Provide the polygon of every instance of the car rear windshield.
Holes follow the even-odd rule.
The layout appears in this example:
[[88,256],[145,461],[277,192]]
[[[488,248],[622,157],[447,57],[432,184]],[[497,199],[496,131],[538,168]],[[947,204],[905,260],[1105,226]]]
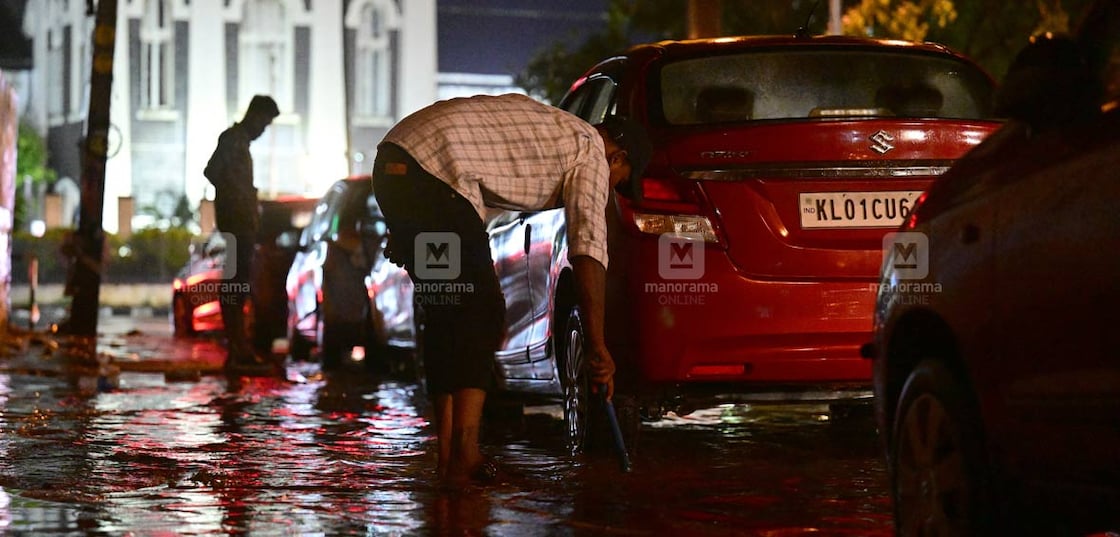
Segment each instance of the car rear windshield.
[[988,118],[992,83],[982,71],[966,63],[949,57],[918,53],[902,53],[861,50],[817,50],[795,51],[784,50],[713,56],[681,60],[663,65],[659,77],[662,115],[667,123],[674,125],[691,125],[759,120],[785,120],[803,118],[904,117],[977,119]]

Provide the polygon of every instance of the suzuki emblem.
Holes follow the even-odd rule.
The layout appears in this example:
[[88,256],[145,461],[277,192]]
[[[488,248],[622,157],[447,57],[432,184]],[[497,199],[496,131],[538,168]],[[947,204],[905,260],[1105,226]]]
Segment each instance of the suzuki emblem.
[[895,140],[894,136],[882,130],[880,130],[868,138],[872,141],[870,148],[874,151],[880,154],[885,154],[896,147],[891,143]]

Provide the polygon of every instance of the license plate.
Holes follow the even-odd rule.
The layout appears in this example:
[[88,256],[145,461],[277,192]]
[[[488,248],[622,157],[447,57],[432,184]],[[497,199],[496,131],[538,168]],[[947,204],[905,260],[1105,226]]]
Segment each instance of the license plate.
[[799,194],[799,204],[801,225],[802,229],[825,228],[887,228],[899,226],[908,215],[922,191],[879,191],[877,192],[823,192]]

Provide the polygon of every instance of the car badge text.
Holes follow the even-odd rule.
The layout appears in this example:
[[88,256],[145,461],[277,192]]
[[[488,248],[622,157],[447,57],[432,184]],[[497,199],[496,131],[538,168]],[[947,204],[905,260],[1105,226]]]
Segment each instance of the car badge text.
[[706,159],[724,159],[745,158],[750,155],[750,151],[736,151],[717,150],[713,151],[705,151],[700,153],[700,157]]

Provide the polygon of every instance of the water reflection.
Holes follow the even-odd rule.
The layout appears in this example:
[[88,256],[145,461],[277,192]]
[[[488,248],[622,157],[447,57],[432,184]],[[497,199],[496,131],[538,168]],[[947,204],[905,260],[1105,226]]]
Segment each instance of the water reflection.
[[459,492],[442,490],[434,484],[433,438],[423,394],[415,383],[356,374],[324,378],[312,363],[292,366],[287,379],[256,379],[233,382],[208,374],[193,382],[169,382],[161,373],[123,372],[118,391],[80,395],[65,378],[12,373],[0,374],[0,529],[46,534],[129,533],[192,535],[260,534],[475,535],[806,535],[888,535],[891,528],[884,473],[870,420],[843,426],[821,418],[828,410],[811,407],[723,407],[647,424],[635,449],[634,473],[622,475],[610,453],[572,457],[561,448],[562,426],[555,412],[534,412],[520,419],[486,424],[483,449],[498,458],[504,470],[502,484]]

